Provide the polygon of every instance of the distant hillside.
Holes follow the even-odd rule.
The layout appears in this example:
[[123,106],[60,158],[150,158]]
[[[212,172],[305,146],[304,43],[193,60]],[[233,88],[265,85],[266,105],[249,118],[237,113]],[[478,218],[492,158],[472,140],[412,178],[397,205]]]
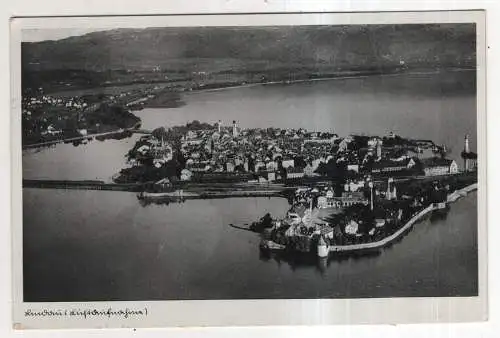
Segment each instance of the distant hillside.
[[159,65],[163,71],[180,72],[200,71],[215,72],[232,70],[237,72],[271,70],[277,68],[308,68],[328,71],[354,68],[396,66],[403,59],[408,66],[423,67],[475,66],[475,26],[471,24],[454,24],[434,25],[379,25],[357,26],[309,26],[287,27],[231,27],[119,29],[92,33],[60,40],[22,44],[22,63],[24,72],[62,70],[68,69],[90,71],[127,70],[132,71],[149,70]]

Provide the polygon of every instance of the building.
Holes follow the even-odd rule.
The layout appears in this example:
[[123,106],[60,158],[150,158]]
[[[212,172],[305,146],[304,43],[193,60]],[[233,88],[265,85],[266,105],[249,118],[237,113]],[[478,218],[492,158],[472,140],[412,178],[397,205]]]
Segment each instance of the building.
[[399,172],[407,170],[413,168],[416,164],[414,160],[411,158],[405,161],[395,161],[385,160],[379,161],[374,163],[372,169],[372,174],[391,173]]
[[286,177],[288,179],[294,179],[303,178],[305,174],[304,175],[304,171],[300,169],[292,167],[287,170]]
[[353,171],[357,173],[359,173],[359,164],[348,164],[347,166],[347,170],[349,171]]
[[282,167],[286,169],[291,168],[289,167],[293,168],[294,166],[294,159],[284,159],[282,162]]
[[80,135],[85,136],[87,136],[88,132],[87,134],[87,129],[78,129],[77,131]]
[[425,176],[432,176],[445,175],[454,174],[458,173],[458,167],[457,163],[453,160],[435,157],[427,159],[420,160],[424,171]]
[[379,160],[381,158],[382,154],[382,142],[379,138],[378,141],[376,145],[376,156]]
[[378,228],[385,226],[386,222],[386,220],[384,219],[375,219],[375,226]]
[[183,169],[181,172],[181,181],[190,181],[192,176],[192,175],[191,171],[187,170],[188,169]]
[[375,148],[379,143],[382,144],[382,140],[378,137],[373,137],[368,140],[367,144],[369,148]]
[[347,151],[349,143],[353,140],[349,137],[345,137],[339,144],[339,146],[337,152],[338,153],[339,153]]
[[189,170],[192,172],[208,172],[211,168],[211,167],[208,163],[198,162],[194,162],[189,166]]
[[189,130],[186,134],[186,139],[193,139],[197,138],[197,133],[195,131]]
[[265,170],[266,168],[266,164],[264,162],[260,161],[259,161],[255,163],[255,166],[254,171],[257,172],[260,170]]
[[463,159],[464,163],[464,170],[467,171],[473,171],[477,169],[477,154],[473,152],[470,151],[469,140],[468,135],[465,135],[464,145],[464,149],[461,155]]
[[234,172],[235,165],[231,162],[227,162],[226,165],[226,171],[229,172]]
[[317,168],[315,168],[310,164],[309,164],[304,168],[304,172],[306,176],[314,176],[315,174],[315,169]]
[[232,133],[233,137],[238,137],[238,130],[237,126],[236,121],[233,120],[233,122]]
[[332,208],[343,208],[352,206],[358,204],[366,204],[367,202],[366,198],[364,197],[363,193],[357,192],[353,193],[351,192],[347,193],[343,192],[341,197],[335,197],[331,194],[327,193],[326,196],[322,196],[318,197],[317,205],[319,209]]
[[273,161],[270,161],[266,163],[266,170],[271,171],[275,171],[278,169],[278,165],[277,162]]
[[357,234],[359,226],[358,227],[358,223],[353,220],[351,220],[345,227],[345,233],[348,234],[353,235]]
[[304,144],[333,144],[339,138],[335,136],[334,136],[330,138],[320,139],[316,138],[310,139],[306,139],[304,140]]
[[365,186],[365,182],[363,181],[357,181],[357,182],[349,180],[350,181],[346,181],[344,185],[344,190],[345,192],[349,192],[350,191],[355,192],[364,187]]
[[388,181],[386,195],[386,199],[389,200],[393,200],[397,199],[397,194],[396,185],[394,184],[394,180],[392,177],[388,179]]
[[472,152],[468,152],[465,156],[462,156],[464,160],[464,170],[467,171],[472,171],[477,170],[477,154]]

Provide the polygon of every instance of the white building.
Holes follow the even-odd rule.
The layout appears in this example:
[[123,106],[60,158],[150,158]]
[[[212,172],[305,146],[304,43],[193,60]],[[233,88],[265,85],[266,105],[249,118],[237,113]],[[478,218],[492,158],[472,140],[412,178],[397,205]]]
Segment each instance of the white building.
[[191,171],[187,170],[188,169],[183,169],[181,172],[181,180],[184,181],[190,181],[192,176],[192,175]]
[[345,230],[345,232],[348,234],[353,235],[357,234],[359,226],[358,223],[353,220],[352,220],[346,225]]
[[233,163],[229,162],[227,162],[226,165],[226,171],[229,172],[234,172],[234,167],[235,167]]
[[283,168],[288,169],[286,168],[294,167],[294,160],[292,159],[284,159],[282,162],[282,164]]
[[458,173],[458,165],[454,160],[438,158],[432,158],[428,159],[422,160],[422,165],[424,170],[425,176],[434,176],[443,175],[454,174]]
[[276,179],[276,174],[273,172],[269,172],[268,175],[268,181],[271,182],[275,181]]
[[274,171],[278,169],[278,165],[277,162],[273,161],[270,161],[266,163],[266,170],[270,171]]
[[348,164],[347,166],[347,170],[349,171],[353,171],[357,173],[359,173],[359,164]]
[[79,129],[77,130],[80,135],[85,136],[87,135],[87,129]]
[[305,173],[303,171],[299,170],[289,170],[286,175],[287,179],[295,179],[304,177]]

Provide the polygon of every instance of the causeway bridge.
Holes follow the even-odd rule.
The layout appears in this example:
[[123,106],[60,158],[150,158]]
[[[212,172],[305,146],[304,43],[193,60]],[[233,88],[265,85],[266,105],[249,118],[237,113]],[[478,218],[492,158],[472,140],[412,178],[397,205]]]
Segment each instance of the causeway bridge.
[[92,140],[98,137],[102,137],[114,135],[119,134],[125,132],[129,132],[146,135],[151,134],[152,131],[144,129],[136,129],[136,127],[130,128],[108,132],[93,134],[79,136],[70,138],[47,141],[33,144],[23,145],[22,148],[25,149],[36,148],[66,142],[70,142],[88,140]]
[[70,181],[64,180],[34,180],[24,179],[22,184],[23,188],[34,188],[57,189],[66,189],[89,190],[102,190],[123,191],[138,192],[143,190],[143,184],[135,183],[119,184],[121,183],[107,183],[103,181],[93,180]]

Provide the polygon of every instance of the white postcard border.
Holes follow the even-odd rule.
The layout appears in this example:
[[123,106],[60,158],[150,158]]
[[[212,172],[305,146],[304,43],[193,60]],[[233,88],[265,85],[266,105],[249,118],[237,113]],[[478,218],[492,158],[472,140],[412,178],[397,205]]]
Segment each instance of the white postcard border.
[[[378,324],[480,321],[487,319],[487,230],[486,207],[486,58],[485,13],[481,11],[432,12],[352,13],[196,15],[133,17],[120,16],[116,17],[36,18],[14,19],[11,24],[11,93],[12,208],[13,312],[14,327],[19,329],[40,328],[171,327],[275,325],[358,324]],[[478,216],[479,296],[463,298],[392,298],[293,300],[256,300],[117,302],[71,303],[22,303],[22,187],[20,121],[21,112],[20,57],[21,29],[76,28],[90,25],[104,29],[118,27],[191,26],[228,26],[362,24],[431,23],[435,22],[446,23],[475,22],[477,34],[477,113],[479,169],[478,174]],[[55,313],[74,310],[90,310],[107,311],[108,308],[147,312],[142,315],[100,317],[65,316],[25,317],[26,310],[51,310]]]

